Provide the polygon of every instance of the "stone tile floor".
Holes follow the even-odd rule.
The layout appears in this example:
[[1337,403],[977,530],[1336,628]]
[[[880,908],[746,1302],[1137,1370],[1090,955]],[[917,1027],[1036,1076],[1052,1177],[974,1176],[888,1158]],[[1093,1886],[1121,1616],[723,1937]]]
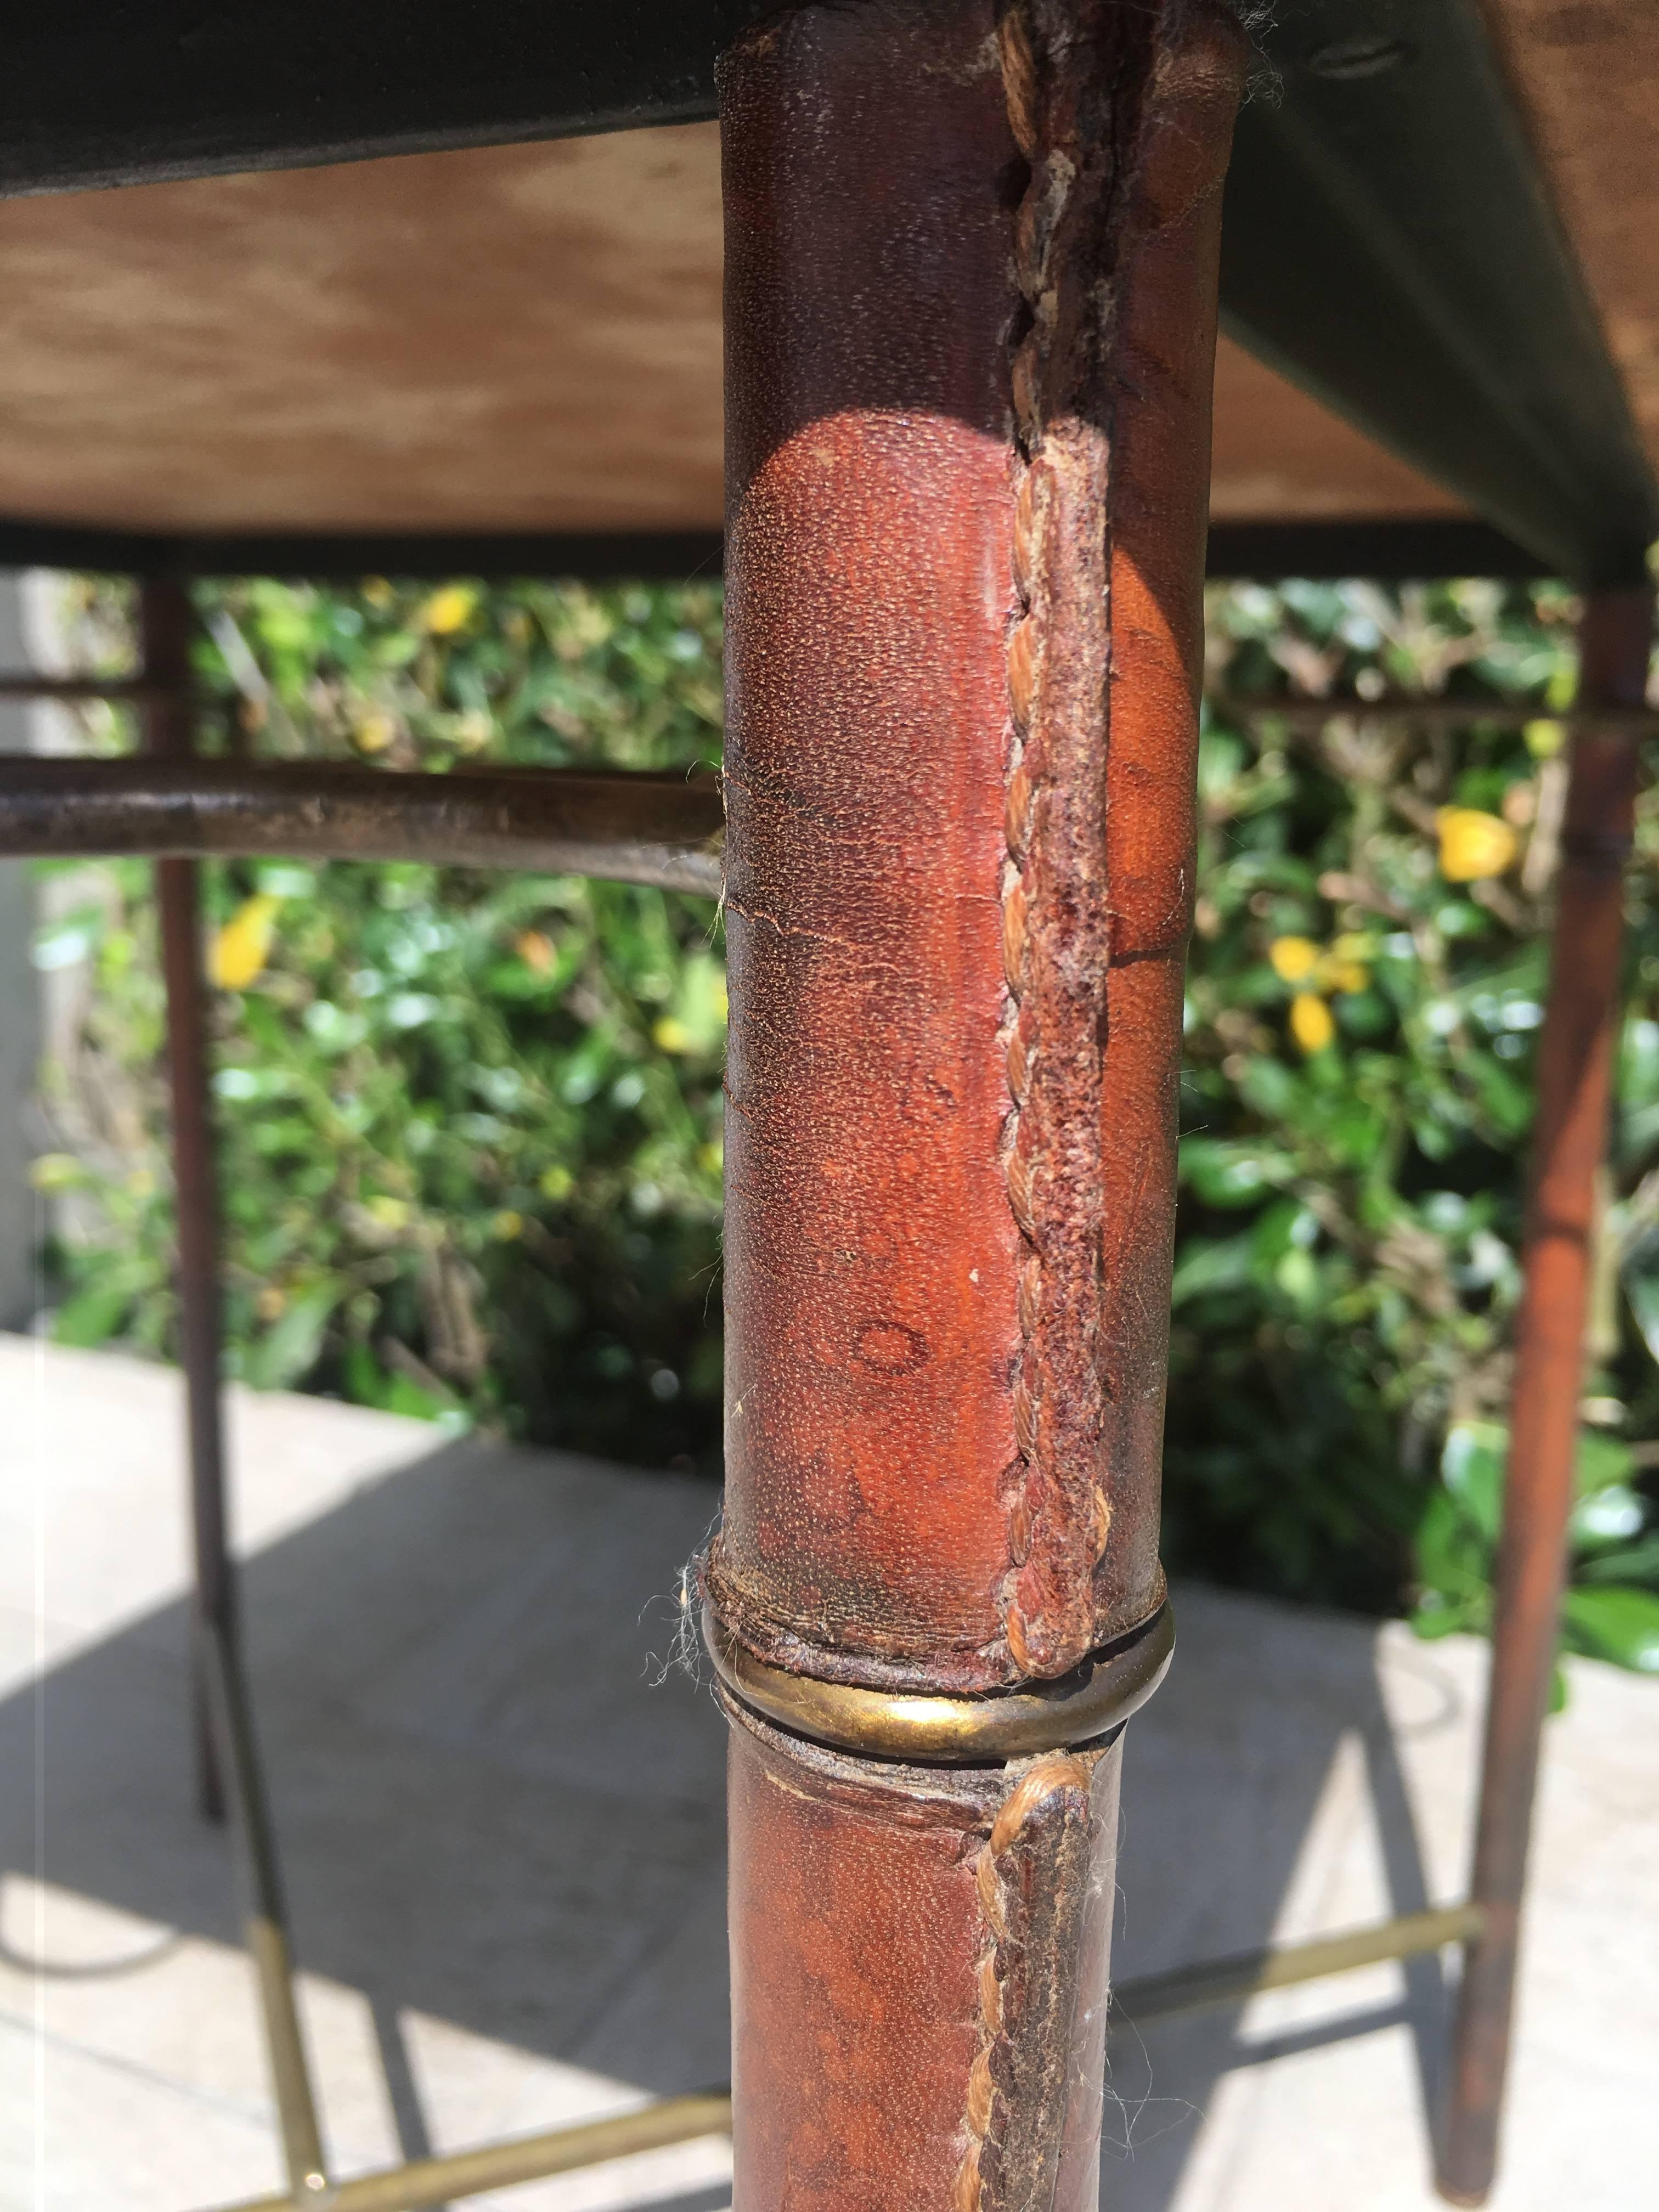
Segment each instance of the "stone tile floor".
[[[229,1394],[249,1645],[332,2160],[340,2173],[603,2112],[720,2079],[726,2071],[720,1720],[705,1688],[677,1664],[678,1571],[714,1516],[714,1493],[691,1482],[508,1448],[324,1401]],[[177,1378],[137,1363],[0,1338],[0,2212],[192,2212],[276,2188],[279,2179],[251,1982],[237,1947],[237,1883],[227,1840],[192,1813]],[[1130,1731],[1116,1963],[1125,1976],[1453,1899],[1463,1875],[1484,1651],[1193,1588],[1177,1594],[1182,1644],[1169,1684]],[[1440,2088],[1450,1960],[1386,1967],[1113,2039],[1104,2212],[1421,2212],[1429,2206],[1429,2119]],[[1636,2212],[1659,2197],[1659,1686],[1576,1664],[1571,1709],[1552,1727],[1501,2212]],[[470,2201],[532,2212],[711,2211],[729,2201],[728,2148],[713,2140]]]

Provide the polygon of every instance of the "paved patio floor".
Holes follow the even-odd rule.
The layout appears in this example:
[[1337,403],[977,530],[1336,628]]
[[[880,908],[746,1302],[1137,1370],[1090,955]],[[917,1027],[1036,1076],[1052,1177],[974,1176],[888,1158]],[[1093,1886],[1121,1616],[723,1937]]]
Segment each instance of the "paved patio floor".
[[[315,1401],[232,1392],[230,1420],[250,1652],[336,2171],[548,2126],[718,2081],[726,2072],[721,1721],[706,1689],[674,1664],[678,1571],[714,1516],[714,1493],[692,1482],[438,1435],[422,1425]],[[277,2187],[278,2170],[228,1844],[191,1811],[178,1383],[165,1370],[0,1338],[0,2212],[191,2212]],[[1182,1644],[1170,1682],[1129,1732],[1117,1963],[1125,1976],[1453,1899],[1462,1879],[1484,1652],[1193,1588],[1176,1594]],[[1115,2039],[1110,2052],[1105,2212],[1421,2212],[1429,2205],[1429,2119],[1440,2090],[1450,1960],[1370,1972]],[[1642,2212],[1659,2188],[1659,1685],[1575,1664],[1571,1709],[1552,1727],[1500,2212]],[[717,2139],[471,2201],[533,2212],[655,2205],[709,2212],[729,2201],[729,2153]]]

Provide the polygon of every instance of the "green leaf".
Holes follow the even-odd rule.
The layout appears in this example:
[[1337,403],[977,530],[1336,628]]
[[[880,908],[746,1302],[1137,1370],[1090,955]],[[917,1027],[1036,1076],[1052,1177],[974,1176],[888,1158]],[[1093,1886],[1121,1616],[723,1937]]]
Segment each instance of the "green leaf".
[[1250,1282],[1253,1271],[1253,1240],[1249,1234],[1224,1240],[1188,1239],[1180,1248],[1172,1282],[1171,1304],[1173,1309],[1207,1292],[1235,1290]]
[[254,1389],[270,1390],[293,1387],[314,1368],[330,1318],[343,1296],[346,1285],[333,1280],[295,1295],[276,1322],[246,1352],[242,1376]]
[[1491,1540],[1450,1492],[1442,1489],[1432,1493],[1419,1519],[1413,1550],[1423,1608],[1453,1607],[1458,1615],[1455,1625],[1484,1626],[1491,1608],[1489,1579],[1492,1552]]
[[[1294,1073],[1281,1060],[1262,1054],[1252,1055],[1238,1081],[1239,1096],[1252,1110],[1267,1121],[1294,1119],[1303,1102],[1302,1087]],[[1282,995],[1283,987],[1267,970],[1274,998]]]
[[1632,1584],[1646,1583],[1659,1588],[1659,1531],[1656,1531],[1634,1546],[1596,1553],[1576,1565],[1575,1577],[1580,1583],[1614,1582]]
[[1589,1498],[1610,1486],[1626,1485],[1632,1471],[1633,1459],[1629,1444],[1597,1431],[1583,1431],[1577,1441],[1575,1468],[1576,1487],[1580,1498]]
[[1497,1061],[1483,1053],[1473,1056],[1472,1073],[1481,1103],[1498,1131],[1506,1137],[1517,1137],[1528,1129],[1533,1118],[1533,1091],[1508,1073]]
[[1603,1549],[1611,1545],[1625,1545],[1642,1532],[1646,1516],[1645,1503],[1641,1496],[1623,1484],[1607,1484],[1578,1499],[1570,1522],[1570,1538],[1575,1548]]
[[1459,1610],[1448,1606],[1430,1608],[1419,1607],[1409,1615],[1409,1626],[1420,1640],[1436,1640],[1464,1629],[1467,1625]]
[[1659,1596],[1649,1590],[1620,1585],[1577,1587],[1566,1592],[1563,1611],[1569,1644],[1577,1651],[1639,1673],[1659,1673]]
[[95,1284],[73,1295],[57,1310],[52,1322],[52,1340],[59,1344],[79,1348],[94,1348],[108,1341],[121,1328],[133,1304],[132,1291],[124,1285],[105,1285]]
[[1442,1474],[1448,1489],[1465,1515],[1491,1544],[1496,1542],[1499,1530],[1504,1465],[1509,1433],[1500,1424],[1469,1421],[1454,1424],[1448,1433],[1442,1459]]
[[1292,1249],[1307,1249],[1317,1241],[1318,1227],[1316,1217],[1297,1200],[1281,1200],[1263,1210],[1249,1232],[1250,1249],[1265,1278],[1273,1264]]
[[1214,1207],[1233,1209],[1255,1204],[1268,1192],[1291,1180],[1294,1164],[1285,1154],[1264,1146],[1192,1137],[1182,1140],[1180,1150],[1181,1176],[1202,1201]]

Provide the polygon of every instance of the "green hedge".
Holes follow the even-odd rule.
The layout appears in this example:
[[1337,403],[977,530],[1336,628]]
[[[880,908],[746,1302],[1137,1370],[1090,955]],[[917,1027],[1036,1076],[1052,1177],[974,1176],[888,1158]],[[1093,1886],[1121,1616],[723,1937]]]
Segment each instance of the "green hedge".
[[[1553,818],[1565,773],[1556,723],[1574,681],[1571,599],[1472,582],[1393,592],[1359,584],[1212,592],[1198,917],[1189,994],[1167,1481],[1166,1555],[1175,1566],[1285,1595],[1414,1614],[1424,1630],[1485,1626],[1515,1297],[1521,1178],[1541,999]],[[427,868],[224,866],[205,872],[220,991],[215,995],[233,1368],[256,1384],[300,1386],[652,1463],[718,1464],[721,942],[708,902],[585,882]],[[668,768],[719,759],[720,605],[714,586],[606,591],[526,585],[416,591],[372,580],[353,592],[252,585],[204,592],[202,665],[220,744],[434,768],[462,756]],[[1659,954],[1653,891],[1659,820],[1644,804],[1632,902],[1629,1004],[1598,1283],[1571,1641],[1625,1663],[1659,1668],[1659,1553],[1648,1440],[1659,1428]],[[44,962],[93,956],[98,981],[76,1061],[51,1076],[65,1136],[40,1176],[81,1194],[54,1259],[60,1336],[167,1349],[173,1327],[157,988],[145,870],[121,865],[43,939]],[[1384,690],[1468,702],[1459,727],[1331,720],[1316,737],[1218,702]],[[122,609],[106,587],[84,586],[78,604],[90,651],[118,653]],[[1481,718],[1495,702],[1527,704],[1524,728]],[[94,742],[122,743],[118,716],[92,717]]]

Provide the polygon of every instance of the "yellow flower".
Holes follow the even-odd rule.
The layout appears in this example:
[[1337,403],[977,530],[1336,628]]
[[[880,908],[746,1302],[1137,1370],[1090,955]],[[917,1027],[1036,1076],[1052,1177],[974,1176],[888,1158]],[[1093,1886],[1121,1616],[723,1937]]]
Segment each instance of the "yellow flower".
[[516,1210],[503,1209],[494,1215],[491,1224],[492,1232],[500,1241],[513,1241],[521,1236],[525,1225],[523,1215]]
[[282,902],[273,894],[258,894],[246,900],[231,920],[215,934],[209,954],[209,969],[213,981],[222,989],[240,992],[252,983],[264,967],[275,933],[275,918]]
[[471,586],[462,585],[452,585],[437,591],[426,603],[422,617],[423,626],[434,635],[449,635],[459,630],[469,620],[477,603],[477,593]]
[[1514,863],[1520,848],[1515,831],[1498,817],[1480,810],[1453,806],[1437,809],[1436,823],[1439,836],[1439,862],[1442,874],[1449,882],[1468,882],[1502,876]]
[[538,974],[547,974],[554,968],[556,957],[553,943],[544,933],[527,929],[516,939],[515,948],[523,963]]
[[1316,988],[1341,994],[1353,994],[1364,990],[1370,983],[1370,963],[1376,951],[1374,939],[1364,933],[1347,933],[1337,936],[1320,965]]
[[1314,1054],[1328,1048],[1334,1041],[1336,1028],[1331,1013],[1322,1000],[1310,992],[1298,993],[1292,1000],[1290,1012],[1290,1026],[1295,1040],[1304,1054]]
[[1292,985],[1304,981],[1311,975],[1320,958],[1319,949],[1310,939],[1301,936],[1291,935],[1277,938],[1269,947],[1268,957],[1274,971],[1283,981]]
[[693,1041],[690,1031],[684,1024],[672,1017],[665,1017],[658,1020],[653,1027],[652,1036],[659,1049],[671,1054],[684,1054],[691,1049]]
[[1322,988],[1340,994],[1350,994],[1364,991],[1370,983],[1370,970],[1359,962],[1333,957],[1322,962],[1319,978]]
[[355,721],[352,730],[352,740],[359,750],[372,754],[385,750],[392,745],[398,735],[398,723],[392,715],[382,710],[372,710],[362,714]]

